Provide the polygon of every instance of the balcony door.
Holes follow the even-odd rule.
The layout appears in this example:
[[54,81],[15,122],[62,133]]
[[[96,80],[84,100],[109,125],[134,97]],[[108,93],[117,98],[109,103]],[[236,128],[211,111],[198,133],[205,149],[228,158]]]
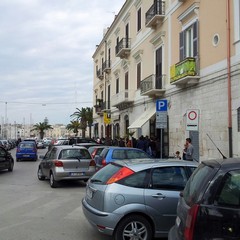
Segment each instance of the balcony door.
[[155,68],[156,70],[155,75],[156,77],[155,82],[156,80],[155,85],[156,89],[162,89],[162,47],[160,47],[160,48],[156,50],[156,58],[155,60],[156,64]]
[[126,44],[126,48],[128,48],[129,34],[129,24],[126,24],[125,28],[125,32]]

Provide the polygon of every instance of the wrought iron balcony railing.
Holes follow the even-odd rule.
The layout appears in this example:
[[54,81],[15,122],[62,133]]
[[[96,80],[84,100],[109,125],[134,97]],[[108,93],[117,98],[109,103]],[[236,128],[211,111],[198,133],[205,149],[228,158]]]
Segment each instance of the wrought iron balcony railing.
[[145,16],[145,23],[146,27],[148,27],[155,28],[156,25],[162,21],[162,20],[165,16],[165,2],[161,0],[154,0],[154,3],[149,9],[146,13]]
[[111,70],[111,61],[110,60],[106,60],[103,64],[102,66],[102,70],[105,72],[109,73]]
[[152,74],[141,81],[140,86],[140,94],[146,96],[152,97],[161,96],[163,95],[165,91],[165,87],[166,75],[162,75],[158,77],[155,76],[157,75]]
[[127,58],[129,56],[131,49],[131,39],[129,38],[122,38],[116,46],[115,49],[116,56],[122,58]]
[[104,78],[103,71],[101,68],[97,70],[97,77],[102,80]]

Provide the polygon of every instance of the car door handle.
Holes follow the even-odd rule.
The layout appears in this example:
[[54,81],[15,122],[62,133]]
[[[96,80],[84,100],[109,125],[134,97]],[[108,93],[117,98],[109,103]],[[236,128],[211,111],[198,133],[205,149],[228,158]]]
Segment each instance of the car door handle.
[[166,196],[160,193],[158,193],[151,196],[154,198],[164,199]]

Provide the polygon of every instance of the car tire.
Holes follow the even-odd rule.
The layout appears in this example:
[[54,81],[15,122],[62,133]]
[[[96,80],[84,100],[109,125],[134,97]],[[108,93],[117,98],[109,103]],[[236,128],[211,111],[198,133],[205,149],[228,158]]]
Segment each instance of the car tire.
[[138,239],[151,240],[153,237],[153,233],[151,225],[147,219],[140,215],[131,215],[126,217],[122,220],[120,222],[116,228],[114,234],[114,240],[121,240],[134,239]]
[[51,171],[49,180],[51,188],[56,188],[58,186],[58,182],[54,179],[54,176],[52,172]]
[[18,158],[16,158],[16,161],[19,162],[21,160]]
[[45,177],[43,175],[42,170],[39,166],[37,174],[39,180],[41,181],[45,180]]
[[14,163],[11,161],[10,165],[8,169],[9,172],[12,172],[13,170]]

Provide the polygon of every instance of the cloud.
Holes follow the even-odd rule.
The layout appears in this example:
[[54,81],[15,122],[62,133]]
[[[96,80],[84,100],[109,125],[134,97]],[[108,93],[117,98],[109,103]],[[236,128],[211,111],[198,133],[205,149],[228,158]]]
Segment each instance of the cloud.
[[93,0],[89,1],[81,0],[53,0],[49,1],[43,0],[1,0],[0,5],[0,42],[1,46],[0,51],[0,86],[1,90],[0,101],[0,120],[3,122],[7,114],[9,124],[17,120],[17,123],[22,123],[24,118],[26,123],[30,123],[29,115],[34,122],[42,122],[46,116],[51,124],[58,123],[68,124],[70,120],[70,115],[75,111],[76,107],[92,107],[93,79],[93,65],[92,56],[95,50],[95,46],[101,41],[104,28],[109,27],[114,19],[114,12],[117,13],[126,0],[114,0],[114,5],[112,0]]

